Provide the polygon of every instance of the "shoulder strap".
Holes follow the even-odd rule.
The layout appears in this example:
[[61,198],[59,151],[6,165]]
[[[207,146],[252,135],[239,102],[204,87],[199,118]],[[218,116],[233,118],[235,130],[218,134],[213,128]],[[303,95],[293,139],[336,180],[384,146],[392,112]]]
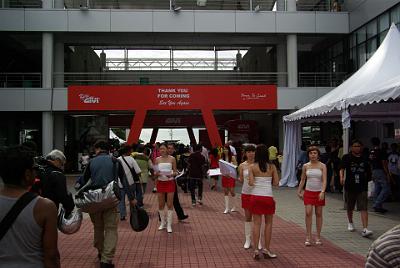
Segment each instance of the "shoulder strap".
[[26,192],[19,198],[6,215],[0,223],[0,240],[1,240],[15,221],[24,208],[37,196],[37,194],[30,192]]
[[125,156],[121,156],[123,160],[128,167],[132,175],[133,179],[135,182],[139,181],[139,178],[136,172],[128,163],[124,157]]

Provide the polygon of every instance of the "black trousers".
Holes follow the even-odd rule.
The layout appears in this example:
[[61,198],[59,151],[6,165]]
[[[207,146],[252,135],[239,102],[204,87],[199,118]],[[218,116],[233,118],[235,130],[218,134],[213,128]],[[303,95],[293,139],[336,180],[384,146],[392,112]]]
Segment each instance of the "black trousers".
[[[180,204],[178,193],[178,190],[176,180],[175,181],[175,190],[173,198],[173,203],[174,209],[179,220],[181,220],[185,218],[185,215],[183,210]],[[167,200],[167,194],[165,194],[165,200]]]
[[201,199],[202,199],[203,187],[203,180],[200,178],[189,178],[189,189],[191,193],[191,195],[192,203],[196,201],[195,196],[195,192],[196,186],[198,189],[198,198]]

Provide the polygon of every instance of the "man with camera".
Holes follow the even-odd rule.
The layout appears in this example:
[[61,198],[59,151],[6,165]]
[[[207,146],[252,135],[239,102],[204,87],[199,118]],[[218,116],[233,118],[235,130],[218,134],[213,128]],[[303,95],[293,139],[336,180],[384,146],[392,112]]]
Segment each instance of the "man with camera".
[[66,177],[63,172],[64,170],[64,166],[66,162],[66,158],[63,152],[59,150],[54,150],[47,154],[45,158],[38,161],[39,167],[37,172],[40,180],[40,195],[51,200],[55,203],[56,207],[59,208],[60,202],[65,210],[65,216],[67,219],[75,206],[71,193],[67,190]]

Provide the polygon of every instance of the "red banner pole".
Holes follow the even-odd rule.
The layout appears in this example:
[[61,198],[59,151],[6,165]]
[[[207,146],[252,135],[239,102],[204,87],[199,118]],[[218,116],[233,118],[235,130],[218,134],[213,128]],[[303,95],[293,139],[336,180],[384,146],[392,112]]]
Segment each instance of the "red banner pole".
[[130,132],[128,138],[128,144],[137,143],[139,139],[141,133],[142,127],[143,129],[144,121],[146,116],[147,110],[143,109],[144,110],[136,110],[132,121],[131,126]]
[[152,146],[156,141],[157,137],[159,128],[158,127],[154,127],[156,128],[153,128],[151,136],[150,143]]
[[202,109],[202,114],[205,125],[209,136],[210,142],[212,147],[222,146],[222,142],[220,137],[215,119],[212,110],[208,109]]

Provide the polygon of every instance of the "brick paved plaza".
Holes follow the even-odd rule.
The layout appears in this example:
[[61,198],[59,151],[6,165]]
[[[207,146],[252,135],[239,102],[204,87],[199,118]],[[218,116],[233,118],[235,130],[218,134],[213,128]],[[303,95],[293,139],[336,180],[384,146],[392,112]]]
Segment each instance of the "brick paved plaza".
[[[266,258],[256,262],[252,258],[253,250],[244,250],[243,210],[238,212],[227,215],[223,215],[223,192],[209,192],[207,183],[205,186],[204,205],[192,208],[189,194],[180,193],[180,200],[185,211],[190,217],[184,222],[179,222],[174,214],[173,234],[169,234],[165,231],[158,231],[157,198],[155,194],[149,193],[145,195],[145,206],[150,215],[150,222],[148,228],[139,234],[132,231],[127,221],[120,222],[119,231],[119,238],[115,261],[116,267],[256,267],[260,266],[279,267],[363,267],[366,252],[373,239],[362,238],[358,232],[350,233],[346,231],[345,211],[341,207],[341,202],[338,196],[332,196],[328,195],[326,208],[324,212],[323,246],[304,247],[304,224],[303,205],[297,198],[293,189],[283,188],[275,190],[275,197],[277,201],[277,215],[274,219],[272,243],[271,250],[277,254],[279,258],[272,260]],[[59,240],[62,263],[63,267],[98,267],[96,252],[92,245],[93,227],[86,214],[81,230],[77,234],[68,236],[61,234]],[[370,217],[370,228],[375,231],[374,238],[397,223],[398,219],[388,216],[381,216],[371,212]],[[355,225],[359,227],[359,215],[355,212]],[[239,206],[239,195],[236,202]]]

